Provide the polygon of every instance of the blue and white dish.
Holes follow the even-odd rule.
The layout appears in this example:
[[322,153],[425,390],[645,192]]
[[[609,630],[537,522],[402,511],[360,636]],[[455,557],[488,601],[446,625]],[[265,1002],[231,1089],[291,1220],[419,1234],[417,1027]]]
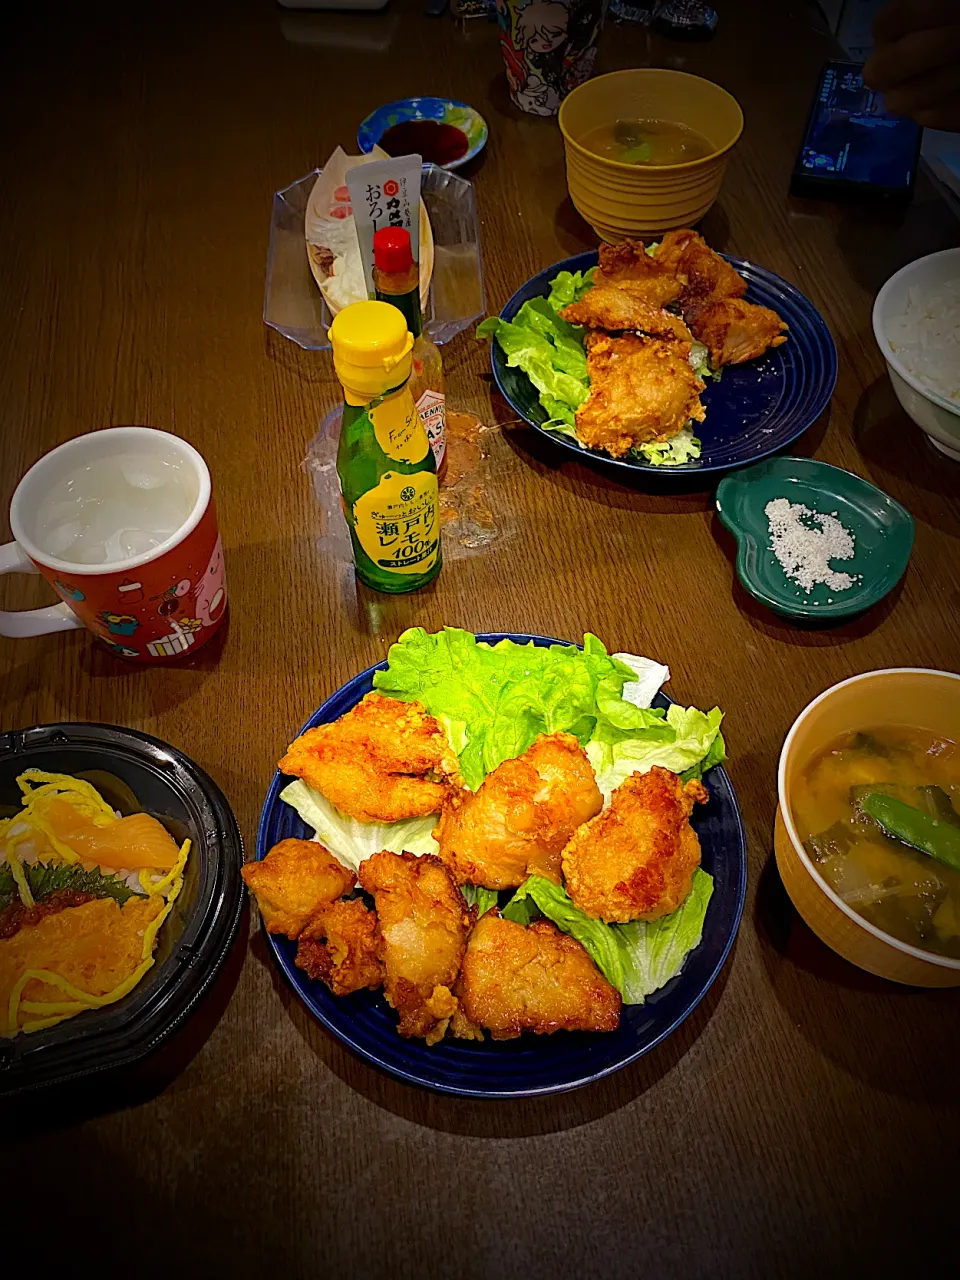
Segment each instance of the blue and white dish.
[[468,148],[464,155],[439,167],[451,170],[459,168],[473,160],[486,145],[489,132],[486,121],[474,108],[457,100],[434,97],[412,97],[383,105],[368,115],[359,126],[357,140],[360,151],[365,154],[370,152],[388,130],[394,126],[408,121],[429,120],[451,125],[463,132],[467,138]]

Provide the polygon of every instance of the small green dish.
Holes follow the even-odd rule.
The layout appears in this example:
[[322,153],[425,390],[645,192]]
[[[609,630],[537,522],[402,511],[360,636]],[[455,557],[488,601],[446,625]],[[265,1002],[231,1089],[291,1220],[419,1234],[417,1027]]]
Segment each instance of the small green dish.
[[[902,577],[910,557],[914,536],[914,520],[902,506],[872,484],[844,470],[816,460],[793,457],[775,457],[725,477],[717,488],[716,505],[721,520],[738,542],[736,570],[743,587],[754,598],[781,616],[804,621],[834,621],[860,614],[886,596]],[[808,592],[788,578],[773,553],[765,507],[771,500],[784,497],[817,513],[834,515],[855,538],[855,556],[849,560],[834,560],[831,567],[858,577],[856,581],[842,592],[819,583]]]

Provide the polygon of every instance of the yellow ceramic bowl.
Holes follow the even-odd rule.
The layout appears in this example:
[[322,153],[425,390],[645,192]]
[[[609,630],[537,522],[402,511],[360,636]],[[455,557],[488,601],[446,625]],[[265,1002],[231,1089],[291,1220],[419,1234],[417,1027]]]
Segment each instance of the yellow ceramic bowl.
[[927,669],[899,668],[867,672],[832,686],[810,703],[795,722],[785,740],[779,763],[775,851],[779,871],[792,902],[811,929],[833,950],[862,969],[897,982],[924,987],[960,986],[960,961],[928,952],[894,939],[853,911],[821,877],[804,849],[794,822],[791,800],[795,780],[814,755],[840,734],[863,726],[880,725],[921,729],[956,740],[960,719],[960,675]]
[[[744,120],[739,105],[728,92],[709,81],[683,72],[654,68],[640,68],[614,72],[585,82],[568,95],[560,107],[559,122],[565,145],[568,190],[574,206],[603,240],[614,242],[627,238],[652,238],[667,230],[694,225],[707,212],[718,194],[729,153],[741,134]],[[684,124],[707,138],[715,148],[710,155],[684,164],[667,166],[633,165],[596,155],[581,145],[581,139],[597,126],[638,119],[659,119]]]

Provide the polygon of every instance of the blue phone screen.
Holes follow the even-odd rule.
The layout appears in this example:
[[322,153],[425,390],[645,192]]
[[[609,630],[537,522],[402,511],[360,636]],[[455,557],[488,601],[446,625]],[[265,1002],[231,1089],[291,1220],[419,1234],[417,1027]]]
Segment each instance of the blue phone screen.
[[822,77],[818,99],[804,142],[801,155],[801,170],[811,176],[906,190],[910,185],[916,160],[919,128],[912,120],[890,116],[885,112],[882,96],[864,85],[860,67],[840,63],[828,65]]

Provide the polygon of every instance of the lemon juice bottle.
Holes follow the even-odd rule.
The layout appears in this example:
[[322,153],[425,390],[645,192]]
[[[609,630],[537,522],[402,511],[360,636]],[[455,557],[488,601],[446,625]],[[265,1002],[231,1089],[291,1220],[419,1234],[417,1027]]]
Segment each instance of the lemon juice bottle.
[[329,330],[336,372],[344,391],[344,405],[337,460],[342,503],[351,534],[357,578],[372,589],[392,593],[410,592],[429,584],[440,572],[441,562],[438,483],[434,456],[410,389],[413,339],[401,310],[382,301],[360,301],[344,308],[335,318]]

